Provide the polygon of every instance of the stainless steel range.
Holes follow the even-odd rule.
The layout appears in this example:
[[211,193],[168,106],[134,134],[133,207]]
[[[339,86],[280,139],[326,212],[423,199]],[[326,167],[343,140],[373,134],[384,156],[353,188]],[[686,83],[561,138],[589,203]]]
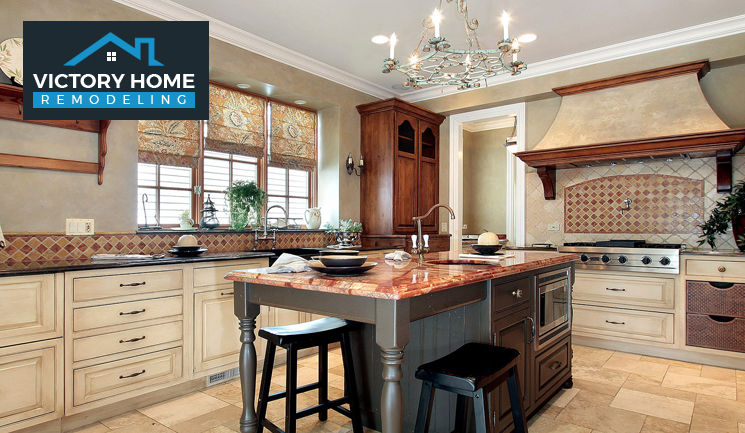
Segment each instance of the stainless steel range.
[[580,254],[581,261],[576,264],[576,269],[601,270],[612,270],[616,271],[679,274],[680,264],[680,251],[683,245],[675,244],[648,244],[644,241],[634,240],[613,240],[609,241],[566,243],[558,248],[558,252],[568,252]]

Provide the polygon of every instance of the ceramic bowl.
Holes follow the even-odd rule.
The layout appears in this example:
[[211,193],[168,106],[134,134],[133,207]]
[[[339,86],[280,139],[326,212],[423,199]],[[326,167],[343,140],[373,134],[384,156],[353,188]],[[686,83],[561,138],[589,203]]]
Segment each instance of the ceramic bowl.
[[480,254],[485,255],[493,255],[502,248],[502,244],[492,245],[482,245],[474,244],[470,246]]
[[340,255],[349,256],[355,256],[359,255],[359,251],[358,250],[348,249],[330,249],[326,250],[319,250],[320,256]]
[[367,256],[360,256],[338,255],[329,255],[325,256],[321,256],[320,260],[323,265],[327,267],[349,267],[360,266],[364,264],[367,260]]

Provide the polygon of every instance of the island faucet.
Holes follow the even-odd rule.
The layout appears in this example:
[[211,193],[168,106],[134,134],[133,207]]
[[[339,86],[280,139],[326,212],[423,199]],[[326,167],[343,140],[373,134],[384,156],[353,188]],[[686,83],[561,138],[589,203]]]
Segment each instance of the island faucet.
[[268,207],[263,218],[264,222],[264,228],[263,235],[264,236],[260,237],[257,229],[254,230],[255,237],[254,248],[252,249],[256,250],[257,248],[258,241],[263,240],[272,240],[272,249],[276,248],[276,236],[277,230],[276,228],[272,230],[272,237],[269,237],[267,232],[268,224],[268,214],[271,209],[275,208],[279,208],[284,212],[285,216],[285,220],[289,219],[287,210],[280,205],[273,205]]
[[424,263],[424,254],[429,252],[428,241],[428,234],[425,240],[422,235],[421,221],[426,218],[436,209],[440,207],[447,209],[451,215],[451,219],[455,219],[454,211],[447,205],[443,204],[434,204],[424,215],[412,217],[417,226],[417,232],[416,239],[413,239],[413,248],[411,251],[412,254],[418,254],[418,263]]

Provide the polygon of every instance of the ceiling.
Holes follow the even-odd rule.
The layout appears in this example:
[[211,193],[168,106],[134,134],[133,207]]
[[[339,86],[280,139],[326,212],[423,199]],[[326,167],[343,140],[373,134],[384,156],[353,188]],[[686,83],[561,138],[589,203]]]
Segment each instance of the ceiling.
[[[285,48],[296,52],[283,54],[300,63],[316,60],[316,73],[324,74],[324,66],[332,76],[346,75],[345,80],[359,80],[377,96],[403,95],[409,90],[400,88],[405,76],[397,72],[386,74],[381,73],[382,62],[388,55],[388,45],[375,45],[369,40],[376,34],[389,35],[395,31],[399,40],[395,56],[403,61],[420,40],[422,20],[432,13],[439,1],[425,1],[377,0],[373,1],[289,0],[260,1],[256,0],[115,0],[169,19],[211,19],[211,32],[223,23],[269,41],[273,52]],[[510,36],[518,36],[525,33],[538,34],[538,40],[524,45],[520,56],[529,66],[526,76],[531,73],[531,65],[652,36],[737,17],[738,26],[733,32],[745,32],[745,0],[593,0],[546,1],[542,0],[471,0],[468,4],[469,16],[479,20],[479,35],[482,45],[492,47],[502,36],[498,20],[503,9],[511,15]],[[455,4],[444,1],[442,7],[443,21],[440,31],[456,49],[464,45],[463,21],[458,16]]]

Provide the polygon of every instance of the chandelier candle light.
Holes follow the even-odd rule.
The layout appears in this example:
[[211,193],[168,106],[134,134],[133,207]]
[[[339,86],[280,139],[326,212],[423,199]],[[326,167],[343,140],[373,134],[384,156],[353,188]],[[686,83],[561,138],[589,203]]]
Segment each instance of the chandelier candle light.
[[[527,68],[525,63],[517,60],[517,54],[521,49],[517,39],[510,39],[508,32],[509,15],[504,10],[500,20],[503,27],[503,39],[497,43],[497,49],[483,49],[477,36],[478,20],[468,18],[466,0],[445,0],[449,3],[456,2],[458,10],[464,21],[465,25],[467,47],[463,49],[452,48],[448,40],[440,36],[441,6],[434,10],[433,14],[422,22],[424,28],[418,45],[412,53],[408,63],[402,64],[394,57],[395,45],[399,42],[394,32],[390,38],[390,56],[384,61],[382,72],[387,73],[395,69],[406,75],[408,79],[402,86],[420,89],[425,85],[457,85],[459,90],[480,87],[482,81],[499,74],[509,72],[513,75],[517,75]],[[430,38],[426,44],[423,43],[430,30],[434,30],[434,37]]]

